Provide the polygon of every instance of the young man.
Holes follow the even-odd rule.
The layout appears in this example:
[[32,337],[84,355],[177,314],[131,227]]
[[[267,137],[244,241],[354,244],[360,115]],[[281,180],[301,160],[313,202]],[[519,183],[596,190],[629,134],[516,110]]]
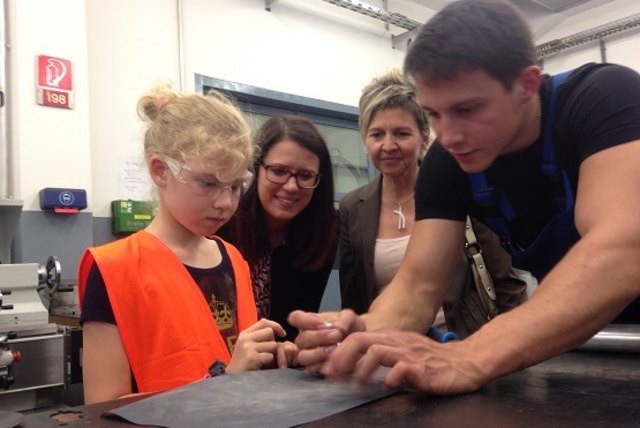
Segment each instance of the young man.
[[[335,379],[349,375],[365,381],[379,365],[392,367],[385,380],[393,388],[405,380],[423,392],[448,394],[472,391],[494,378],[535,364],[581,344],[615,318],[640,324],[638,301],[622,312],[640,293],[640,146],[640,75],[624,67],[607,64],[587,64],[558,79],[541,76],[527,24],[511,4],[496,0],[462,0],[449,4],[424,26],[407,54],[405,70],[415,80],[420,100],[439,139],[422,164],[416,190],[416,222],[404,261],[392,282],[361,318],[348,311],[332,314],[291,313],[290,322],[303,330],[296,342],[302,350],[298,361]],[[423,335],[434,316],[446,288],[458,249],[463,244],[464,218],[468,213],[484,221],[502,237],[506,247],[513,253],[514,265],[535,272],[542,284],[530,301],[494,319],[463,342],[438,344]],[[410,331],[389,333],[381,330],[390,328]]]

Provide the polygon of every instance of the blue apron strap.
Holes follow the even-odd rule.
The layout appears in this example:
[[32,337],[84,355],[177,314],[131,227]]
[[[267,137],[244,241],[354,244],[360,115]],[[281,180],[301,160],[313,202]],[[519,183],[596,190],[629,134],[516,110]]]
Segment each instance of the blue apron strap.
[[574,206],[574,197],[568,177],[565,171],[559,169],[553,146],[552,129],[553,131],[553,117],[555,113],[556,105],[556,93],[557,89],[569,76],[573,72],[570,70],[553,76],[552,81],[552,86],[547,116],[545,123],[543,149],[542,173],[545,177],[562,181],[564,195],[558,201],[559,209],[566,211],[571,210]]
[[485,207],[493,214],[486,217],[486,221],[488,225],[500,238],[507,246],[508,244],[510,235],[508,226],[508,222],[512,221],[516,215],[515,211],[507,199],[493,186],[489,185],[483,172],[469,174],[469,178],[475,203],[481,207]]
[[556,93],[557,89],[566,79],[572,72],[571,70],[553,76],[552,81],[552,86],[548,110],[547,115],[547,119],[545,123],[544,134],[543,169],[543,173],[546,176],[557,176],[557,163],[555,157],[552,141],[553,117],[555,113],[556,99]]
[[[488,183],[484,172],[477,173],[468,174],[474,201],[479,207],[491,207],[494,214],[486,218],[487,223],[497,234],[502,235],[503,240],[510,241],[510,235],[507,224],[516,218],[516,213],[509,201],[498,189]],[[542,172],[545,177],[563,181],[564,197],[559,199],[560,209],[567,211],[574,207],[574,197],[567,174],[558,168],[553,146],[552,134],[556,100],[556,90],[573,71],[571,70],[553,76],[551,92],[548,111],[544,129]],[[495,208],[500,208],[497,213]]]
[[483,172],[469,174],[469,178],[473,192],[473,196],[476,203],[480,205],[485,205],[494,202],[495,196],[493,187],[489,186],[485,176]]

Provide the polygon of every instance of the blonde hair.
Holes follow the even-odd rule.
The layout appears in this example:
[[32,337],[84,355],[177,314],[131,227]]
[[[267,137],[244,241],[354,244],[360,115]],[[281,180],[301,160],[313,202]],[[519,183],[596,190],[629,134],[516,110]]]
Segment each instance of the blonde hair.
[[198,160],[211,169],[216,178],[225,183],[237,177],[252,164],[254,152],[249,126],[243,114],[231,100],[219,92],[211,90],[206,96],[196,94],[184,95],[174,90],[167,83],[156,87],[140,98],[137,107],[139,116],[150,123],[145,133],[144,142],[144,151],[147,162],[153,154],[161,154],[183,162],[190,160]]
[[402,108],[414,116],[419,129],[424,135],[429,135],[429,126],[427,118],[417,100],[415,87],[412,82],[405,77],[396,67],[383,75],[374,79],[363,89],[359,103],[359,126],[362,137],[366,140],[366,134],[375,113],[380,110],[384,110],[392,108]]

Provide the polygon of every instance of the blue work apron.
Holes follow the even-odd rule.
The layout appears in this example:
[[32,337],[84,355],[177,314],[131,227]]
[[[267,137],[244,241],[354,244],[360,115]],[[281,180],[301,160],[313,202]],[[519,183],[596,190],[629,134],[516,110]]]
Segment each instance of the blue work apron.
[[508,225],[516,216],[515,211],[504,194],[493,186],[489,185],[484,172],[469,174],[474,201],[480,206],[494,206],[499,209],[493,210],[498,214],[484,219],[488,225],[501,239],[505,247],[511,254],[514,267],[529,271],[540,281],[580,238],[574,223],[574,212],[575,198],[566,172],[558,167],[553,146],[552,135],[553,116],[555,108],[556,90],[571,72],[566,72],[553,77],[551,94],[547,118],[545,123],[543,147],[542,172],[544,177],[551,180],[559,180],[562,184],[563,193],[556,198],[558,213],[549,220],[536,239],[526,248],[521,248],[512,241]]
[[[556,198],[558,213],[547,223],[533,243],[526,248],[521,248],[512,241],[508,225],[516,216],[515,211],[503,193],[488,183],[484,172],[469,174],[474,200],[478,206],[493,206],[499,209],[493,211],[499,214],[485,218],[487,225],[499,236],[505,247],[511,254],[514,267],[530,271],[540,282],[580,238],[575,226],[574,217],[575,198],[566,172],[559,168],[555,156],[552,140],[553,115],[555,110],[556,88],[566,79],[570,71],[553,76],[548,113],[544,130],[542,172],[545,178],[562,181],[563,193]],[[640,298],[636,298],[613,322],[617,323],[627,323],[640,324]]]

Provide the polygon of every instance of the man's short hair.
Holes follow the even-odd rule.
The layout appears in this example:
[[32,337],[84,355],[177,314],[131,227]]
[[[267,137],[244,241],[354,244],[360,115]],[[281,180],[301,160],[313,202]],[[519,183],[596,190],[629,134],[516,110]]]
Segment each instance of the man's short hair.
[[516,77],[525,67],[536,64],[536,54],[529,27],[521,13],[509,2],[501,0],[460,0],[449,4],[425,24],[410,47],[404,62],[405,73],[415,79],[430,82],[453,79],[458,73],[482,70],[501,83],[506,89],[510,89]]

